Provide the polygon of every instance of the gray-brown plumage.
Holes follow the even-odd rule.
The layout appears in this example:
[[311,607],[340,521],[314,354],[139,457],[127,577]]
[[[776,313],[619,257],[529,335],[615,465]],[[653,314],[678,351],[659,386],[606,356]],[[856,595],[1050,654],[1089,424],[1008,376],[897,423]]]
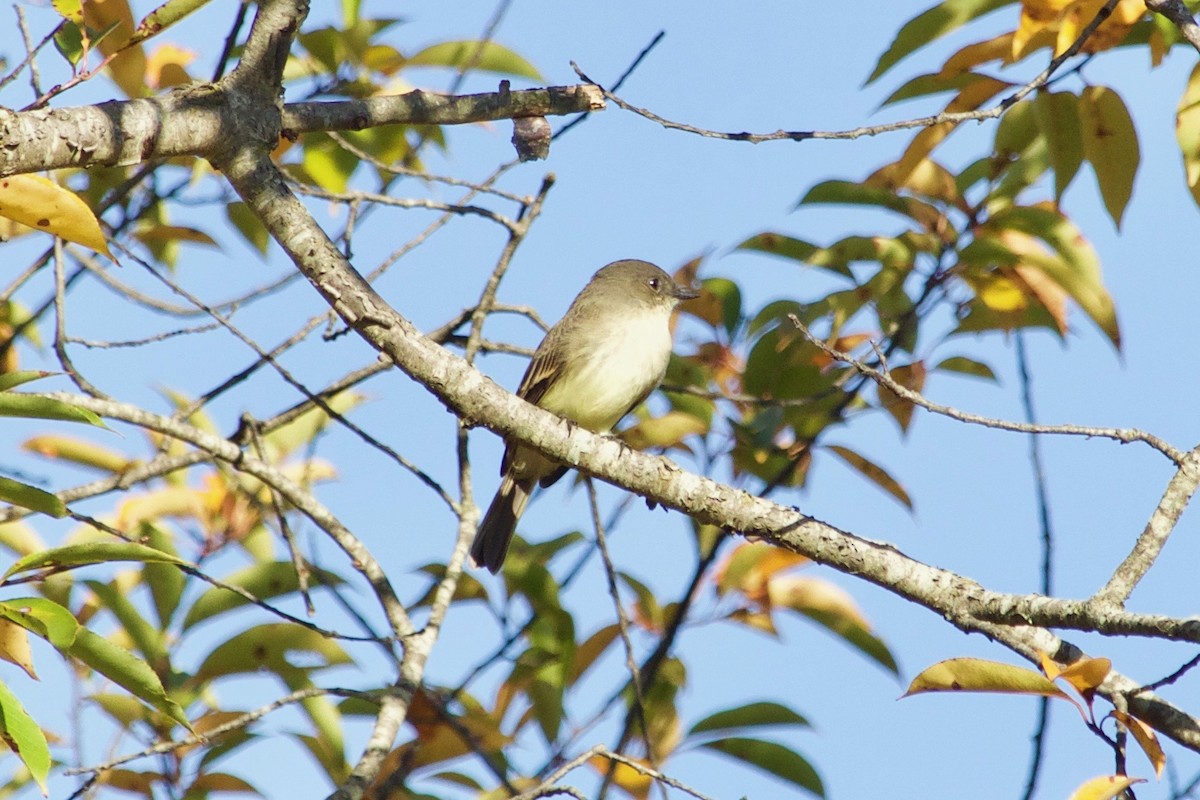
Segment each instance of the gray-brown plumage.
[[[670,314],[680,301],[697,296],[694,291],[677,285],[663,270],[645,261],[625,260],[612,263],[598,271],[539,345],[517,391],[517,396],[593,431],[606,432],[656,388],[664,375],[671,353]],[[566,472],[567,467],[520,443],[509,440],[501,466],[502,482],[478,529],[471,553],[474,563],[496,573],[503,564],[515,527],[536,485],[550,486]]]

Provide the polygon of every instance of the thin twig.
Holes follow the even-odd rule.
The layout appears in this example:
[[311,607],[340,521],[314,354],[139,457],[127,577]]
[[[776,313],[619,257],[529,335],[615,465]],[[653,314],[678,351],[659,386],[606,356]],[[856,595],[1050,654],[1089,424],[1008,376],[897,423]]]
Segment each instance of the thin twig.
[[787,316],[809,342],[826,354],[849,365],[887,390],[931,412],[963,422],[1012,432],[1081,436],[1089,438],[1105,438],[1124,443],[1141,442],[1160,452],[1176,464],[1181,464],[1186,456],[1182,451],[1158,437],[1138,429],[1093,427],[1070,424],[1052,425],[1023,423],[987,417],[962,411],[932,402],[920,394],[898,383],[890,375],[830,346],[813,334],[794,313]]
[[454,205],[429,199],[397,198],[383,194],[361,191],[333,192],[297,182],[290,182],[290,187],[299,194],[341,203],[366,202],[406,209],[429,209],[463,215],[476,215],[492,221],[512,231],[515,225],[514,221],[503,215],[480,206],[466,205]]
[[[304,603],[307,614],[311,617],[316,613],[309,589],[309,581],[311,573],[294,537],[284,511],[282,500],[274,488],[268,487],[273,511],[281,534],[287,544],[290,556],[297,578],[298,588]],[[249,431],[250,445],[258,458],[265,461],[267,460],[260,427],[249,413],[243,413],[239,428]]]
[[[310,630],[326,638],[346,641],[386,643],[394,640],[387,637],[367,636],[344,634],[318,626],[308,621],[290,614],[275,607],[243,588],[220,580],[207,574],[196,565],[181,561],[172,563],[181,571],[215,587],[236,594],[248,603],[252,604],[277,617]],[[70,518],[125,541],[137,541],[135,537],[126,532],[93,517],[71,510],[68,514]],[[90,565],[84,564],[53,568],[54,574]],[[11,580],[6,583],[18,583],[23,581]]]
[[351,689],[310,687],[295,691],[259,708],[240,715],[201,734],[194,734],[179,740],[163,741],[136,753],[127,754],[96,765],[72,768],[63,771],[64,775],[96,774],[145,757],[172,752],[184,748],[210,744],[223,735],[245,727],[278,709],[312,698],[327,696],[375,699],[380,692],[365,692]]
[[28,64],[30,72],[30,82],[35,98],[42,93],[40,86],[40,75],[35,56],[37,49],[33,43],[28,29],[24,12],[20,5],[14,4],[14,9],[17,19],[17,23],[26,51],[26,58],[24,63]]
[[[1053,531],[1050,518],[1047,480],[1041,454],[1041,437],[1035,434],[1029,434],[1029,452],[1035,487],[1041,530],[1042,553],[1041,576],[1041,592],[1045,595],[1052,594],[1053,578]],[[1032,800],[1036,789],[1044,757],[1050,710],[1049,697],[1040,697],[1032,747],[1032,755],[1023,800]],[[1017,360],[1023,408],[1027,424],[1037,423],[1032,394],[1032,381],[1024,333],[1018,330],[1015,336]]]
[[607,546],[607,542],[603,523],[601,519],[598,498],[593,479],[589,477],[585,479],[596,542],[603,564],[607,587],[617,618],[618,629],[625,653],[626,667],[629,673],[633,692],[633,714],[640,728],[646,750],[647,759],[655,770],[659,767],[647,720],[644,691],[639,670],[629,632],[630,624],[621,600],[614,567]]
[[[36,46],[29,48],[27,39],[26,48],[27,52],[25,58],[11,71],[0,79],[0,89],[12,82],[26,66],[33,66],[37,53],[53,40],[66,23],[66,18],[59,21],[50,32],[46,34]],[[20,6],[13,5],[22,23],[24,19]],[[35,92],[41,93],[36,88],[36,79],[32,79],[35,85]]]
[[914,119],[837,131],[791,131],[781,130],[770,133],[725,132],[702,128],[669,120],[646,109],[634,106],[588,77],[573,60],[570,65],[582,80],[599,88],[606,98],[622,108],[654,122],[668,129],[678,130],[708,138],[755,143],[772,141],[849,140],[902,130],[930,127],[943,124],[956,124],[967,121],[982,121],[999,117],[1009,108],[1046,84],[1063,63],[1076,55],[1091,35],[1111,14],[1119,0],[1108,0],[1069,48],[1051,61],[1039,75],[990,108],[959,112],[946,112]]
[[284,380],[335,421],[352,432],[368,445],[382,452],[407,470],[435,492],[452,511],[458,504],[438,482],[393,448],[383,443],[331,407],[325,400],[298,380],[270,354],[263,350],[258,344],[232,324],[228,319],[129,251],[122,248],[133,260],[174,291],[203,310],[241,341],[255,351],[260,360],[270,365]]

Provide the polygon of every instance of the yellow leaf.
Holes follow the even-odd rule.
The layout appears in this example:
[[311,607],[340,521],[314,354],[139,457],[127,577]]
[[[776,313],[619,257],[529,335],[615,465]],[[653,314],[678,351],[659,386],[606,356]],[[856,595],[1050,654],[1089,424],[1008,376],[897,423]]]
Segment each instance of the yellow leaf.
[[185,68],[196,59],[196,52],[170,44],[164,44],[152,51],[147,59],[146,66],[146,83],[153,88],[161,88],[186,84],[192,81]]
[[[1092,34],[1079,52],[1093,54],[1114,47],[1124,41],[1134,24],[1148,12],[1143,0],[1120,0],[1109,16]],[[1064,16],[1056,47],[1056,54],[1066,51],[1106,3],[1108,0],[1080,0],[1071,5]]]
[[779,635],[770,613],[743,608],[734,611],[729,614],[727,619],[744,625],[752,629],[775,637]]
[[1117,796],[1136,783],[1146,782],[1142,779],[1119,775],[1107,775],[1094,778],[1079,786],[1070,796],[1069,800],[1108,800]]
[[1200,65],[1197,65],[1192,71],[1177,110],[1176,123],[1176,135],[1184,162],[1187,182],[1194,201],[1200,206]]
[[126,48],[135,29],[132,13],[127,0],[88,0],[83,5],[84,18],[88,27],[97,31],[105,31],[112,27],[112,31],[99,42],[98,49],[106,56],[120,52],[108,65],[112,79],[130,98],[141,97],[148,92],[145,80],[146,64],[145,54],[139,44]]
[[753,602],[761,603],[767,600],[767,581],[775,574],[808,562],[807,557],[761,542],[742,544],[732,552],[716,570],[714,576],[719,595],[734,590],[740,591]]
[[1067,293],[1041,270],[1022,264],[1003,271],[1013,275],[1016,281],[1023,286],[1028,295],[1035,298],[1050,314],[1058,328],[1060,334],[1065,335],[1068,329],[1067,322]]
[[126,530],[146,520],[155,520],[163,516],[175,516],[188,517],[200,520],[205,517],[205,498],[202,492],[188,486],[177,486],[156,490],[124,501],[118,509],[117,527]]
[[772,607],[784,607],[804,613],[812,611],[825,613],[848,621],[867,631],[872,627],[847,591],[836,585],[824,580],[802,576],[779,576],[768,581],[767,593]]
[[662,416],[641,420],[635,425],[621,432],[621,439],[635,449],[645,449],[651,447],[672,447],[680,444],[685,437],[695,434],[702,434],[708,430],[707,423],[695,416],[681,411],[670,411]]
[[33,175],[15,175],[0,179],[0,215],[35,229],[45,231],[69,241],[85,246],[112,258],[97,219],[85,202],[75,194],[44,177]]
[[81,439],[60,435],[43,435],[30,438],[22,444],[22,449],[50,458],[58,459],[110,472],[120,473],[136,462],[123,454]]
[[1011,55],[1013,61],[1019,60],[1027,53],[1027,47],[1035,36],[1047,29],[1053,30],[1057,27],[1063,13],[1072,0],[1023,0],[1021,15],[1017,30],[1013,36]]
[[951,78],[969,71],[975,67],[990,61],[1006,59],[1012,53],[1012,41],[1015,34],[1010,32],[995,37],[989,40],[974,43],[963,47],[946,60],[938,74],[939,78]]
[[1149,759],[1154,768],[1156,777],[1160,778],[1166,762],[1166,756],[1153,729],[1143,721],[1121,711],[1113,710],[1112,715],[1127,728]]
[[1037,695],[1071,699],[1049,679],[1040,673],[1024,668],[1003,663],[971,658],[956,658],[940,662],[928,668],[915,677],[903,696],[909,696],[925,692],[962,691]]
[[[638,800],[644,800],[648,797],[652,784],[652,779],[647,775],[624,763],[616,763],[613,772],[613,782],[625,792]],[[607,775],[612,761],[602,756],[593,756],[588,762],[602,775]]]
[[1002,274],[997,274],[974,280],[976,295],[981,302],[989,309],[1002,313],[1011,313],[1024,310],[1028,305],[1028,298],[1018,283]]
[[38,678],[34,669],[31,650],[28,639],[28,630],[7,619],[0,618],[0,658],[19,667],[35,680]]
[[[902,185],[906,183],[908,178],[929,155],[957,126],[952,123],[941,123],[924,129],[915,136],[897,164],[894,179]],[[989,77],[981,77],[962,88],[952,101],[946,106],[945,111],[950,113],[976,110],[988,100],[1012,84]]]

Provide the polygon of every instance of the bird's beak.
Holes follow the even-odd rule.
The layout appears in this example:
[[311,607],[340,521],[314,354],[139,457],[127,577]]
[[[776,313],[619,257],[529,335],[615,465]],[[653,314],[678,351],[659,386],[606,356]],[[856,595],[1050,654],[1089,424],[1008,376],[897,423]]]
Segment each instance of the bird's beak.
[[679,284],[675,284],[673,295],[678,301],[684,301],[697,298],[701,292],[690,287]]

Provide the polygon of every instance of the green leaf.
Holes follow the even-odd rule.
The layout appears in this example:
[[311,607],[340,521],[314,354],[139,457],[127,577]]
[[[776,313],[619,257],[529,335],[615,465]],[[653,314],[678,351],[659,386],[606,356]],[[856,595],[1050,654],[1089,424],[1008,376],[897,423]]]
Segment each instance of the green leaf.
[[1002,117],[996,131],[994,146],[997,155],[1006,160],[1025,151],[1037,136],[1039,132],[1032,101],[1022,100],[1007,110]]
[[829,204],[873,206],[890,210],[908,217],[929,229],[945,224],[945,216],[935,206],[911,197],[899,195],[891,188],[844,180],[827,180],[811,188],[797,204],[797,208],[809,204]]
[[226,205],[226,215],[228,219],[248,243],[256,249],[265,257],[270,239],[269,233],[258,218],[244,202],[233,202]]
[[701,746],[724,754],[765,771],[808,791],[819,797],[824,797],[824,788],[819,775],[807,760],[786,746],[773,742],[747,738],[734,737],[707,743]]
[[1018,206],[1002,210],[993,215],[988,225],[1017,230],[1042,239],[1056,252],[1059,258],[1030,259],[1026,254],[1025,263],[1041,270],[1068,293],[1083,310],[1102,330],[1118,350],[1120,349],[1120,332],[1113,300],[1103,282],[1099,261],[1094,251],[1078,229],[1062,215],[1047,208],[1036,206]]
[[866,84],[872,83],[905,57],[926,44],[960,27],[978,17],[1009,4],[1015,0],[946,0],[905,23],[888,49],[880,58]]
[[947,371],[977,377],[995,382],[999,381],[994,372],[987,364],[962,356],[951,356],[942,361],[933,369],[941,371]]
[[688,732],[688,736],[715,731],[738,729],[750,727],[783,725],[811,727],[809,722],[801,715],[786,706],[773,702],[756,702],[714,713],[693,725]]
[[[474,600],[488,600],[489,594],[486,587],[472,575],[465,572],[460,573],[450,603]],[[429,606],[433,603],[441,582],[445,577],[447,569],[445,564],[430,563],[421,567],[418,571],[432,577],[432,582],[423,596],[408,607],[411,609]]]
[[1051,164],[1055,173],[1055,199],[1059,201],[1078,171],[1083,159],[1083,138],[1079,98],[1068,92],[1053,93],[1044,91],[1038,93],[1033,103],[1038,123],[1047,144]]
[[143,18],[132,35],[126,47],[138,43],[155,35],[181,19],[207,4],[210,0],[168,0]]
[[973,72],[964,72],[950,76],[945,76],[939,73],[921,75],[910,80],[897,89],[881,103],[881,108],[894,103],[948,91],[960,91],[981,78]]
[[664,616],[663,610],[657,598],[648,586],[625,572],[618,572],[617,577],[629,587],[637,598],[637,605],[641,616],[651,625],[658,629],[664,628],[667,622]]
[[407,59],[407,65],[439,66],[460,69],[468,68],[524,77],[540,83],[544,82],[539,72],[526,60],[510,49],[491,41],[448,41],[425,48]]
[[290,623],[271,623],[253,627],[234,636],[216,647],[204,660],[193,679],[196,683],[227,675],[250,673],[265,669],[281,675],[296,669],[286,657],[293,652],[307,653],[317,659],[305,659],[309,669],[345,664],[353,662],[340,645],[311,629]]
[[1105,205],[1115,224],[1119,229],[1124,210],[1132,194],[1133,185],[1140,160],[1138,137],[1128,110],[1118,94],[1112,90],[1102,86],[1089,86],[1080,95],[1084,153],[1094,169]]
[[818,248],[811,243],[775,232],[763,232],[747,239],[737,245],[735,249],[757,251],[805,263]]
[[182,708],[168,697],[157,675],[145,662],[128,651],[85,628],[80,627],[67,653],[90,667],[190,730],[190,725]]
[[33,486],[4,477],[0,477],[0,500],[18,506],[59,518],[66,516],[68,510],[64,503],[55,495]]
[[[319,407],[313,407],[284,425],[266,435],[263,440],[270,448],[273,456],[280,457],[289,455],[299,448],[308,445],[329,423],[331,418],[325,410]],[[326,405],[334,412],[340,415],[346,413],[366,400],[364,395],[351,391],[343,391],[325,400]]]
[[796,609],[800,613],[839,636],[847,643],[898,677],[899,669],[894,657],[885,643],[878,637],[846,615],[822,610],[817,608]]
[[302,165],[309,178],[319,186],[333,193],[341,193],[346,191],[349,179],[359,165],[359,159],[325,134],[310,134],[303,137],[303,154]]
[[727,278],[710,278],[703,281],[704,292],[710,293],[720,301],[722,322],[728,334],[732,336],[740,323],[742,310],[742,299],[740,289],[737,284]]
[[908,509],[913,511],[913,504],[911,498],[904,488],[883,468],[854,451],[838,445],[826,445],[826,449],[836,455],[849,466],[885,491]]
[[83,54],[83,37],[81,27],[68,19],[55,33],[53,41],[55,48],[71,66],[77,66],[81,61]]
[[104,607],[108,608],[148,663],[156,667],[166,662],[167,654],[162,635],[157,628],[149,623],[126,594],[115,585],[98,581],[88,581],[84,582],[96,595]]
[[0,682],[0,737],[26,766],[45,797],[49,795],[46,781],[51,763],[51,757],[45,737],[38,725],[5,683]]
[[[223,579],[224,583],[243,589],[263,600],[299,592],[299,581],[294,564],[282,561],[252,565],[236,572]],[[190,607],[183,622],[183,630],[187,630],[200,622],[249,604],[248,600],[236,593],[220,587],[213,587],[202,594]],[[336,574],[323,570],[314,570],[310,585],[315,586],[338,586],[344,581]]]
[[20,559],[8,568],[0,580],[22,572],[49,567],[64,567],[120,561],[132,561],[148,563],[161,563],[184,564],[183,560],[146,545],[130,542],[93,542],[84,544],[62,546],[39,552]]
[[36,370],[34,371],[19,371],[6,374],[0,376],[0,392],[9,390],[19,385],[35,380],[55,375],[62,374],[54,372]]
[[85,423],[107,428],[99,416],[90,411],[57,399],[41,396],[10,392],[0,392],[0,416],[56,420]]
[[577,647],[575,651],[575,659],[570,678],[570,683],[574,684],[586,673],[617,638],[620,630],[619,626],[615,623],[600,628]]
[[73,614],[66,608],[50,600],[34,597],[12,599],[0,602],[0,616],[18,624],[48,641],[56,648],[64,651],[71,647],[81,627]]
[[[187,582],[185,574],[173,564],[152,562],[145,565],[142,572],[143,582],[149,586],[161,628],[167,628],[178,606]],[[139,528],[140,535],[150,546],[173,557],[178,557],[170,534],[157,526],[144,521]]]

